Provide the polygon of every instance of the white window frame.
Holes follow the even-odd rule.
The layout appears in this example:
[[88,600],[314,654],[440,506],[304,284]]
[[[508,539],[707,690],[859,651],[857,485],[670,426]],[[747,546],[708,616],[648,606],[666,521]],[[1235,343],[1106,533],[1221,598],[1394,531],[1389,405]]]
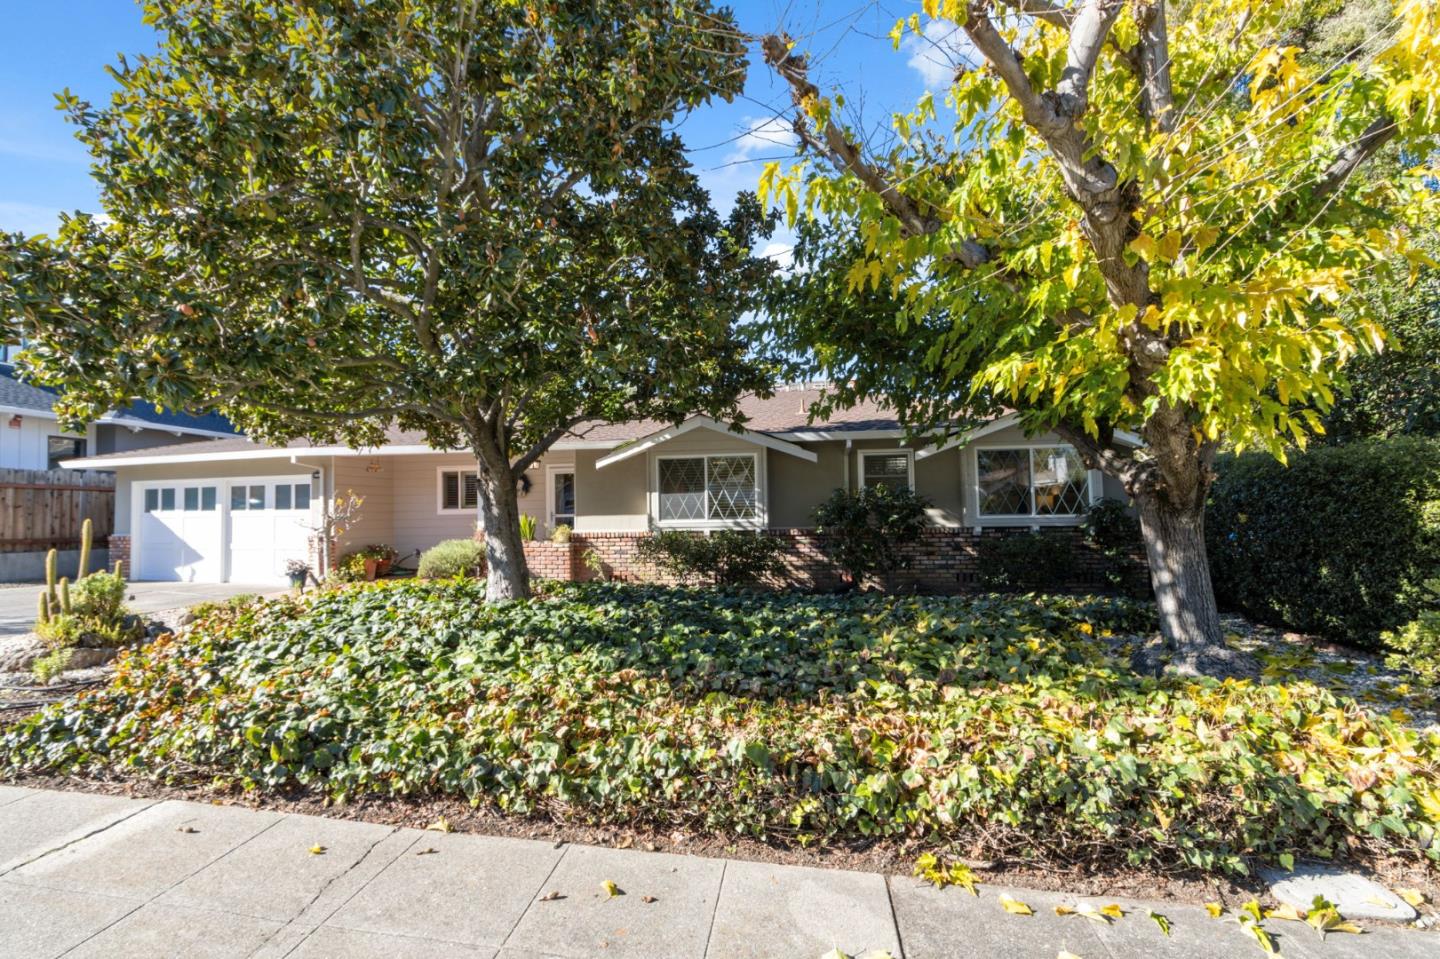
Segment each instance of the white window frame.
[[[766,527],[768,514],[765,469],[766,458],[753,451],[697,451],[657,454],[652,457],[651,470],[650,519],[655,528],[670,529],[762,529]],[[748,519],[709,519],[710,502],[709,498],[708,459],[719,457],[749,457],[754,465],[756,503],[754,516]],[[660,519],[660,462],[667,459],[705,459],[705,505],[706,519],[664,520]]]
[[[973,498],[974,528],[979,529],[983,526],[1014,526],[1081,525],[1085,519],[1085,513],[1048,515],[1035,514],[1034,495],[1034,470],[1033,457],[1036,450],[1061,449],[1075,452],[1074,447],[1066,442],[1004,442],[974,447],[969,452],[970,487]],[[981,452],[1026,450],[1030,458],[1030,482],[1029,486],[1030,512],[1014,514],[988,514],[981,512],[983,496],[980,483],[978,459]],[[1086,508],[1092,506],[1101,498],[1103,478],[1099,471],[1087,469]]]
[[549,530],[553,531],[556,527],[555,512],[555,475],[566,473],[570,474],[575,491],[575,511],[572,517],[572,531],[579,516],[578,472],[574,464],[547,464],[546,471],[546,519]]
[[[436,515],[452,516],[469,514],[479,516],[480,498],[478,491],[478,467],[473,466],[469,467],[461,465],[452,465],[448,466],[437,466],[435,483],[436,497]],[[455,473],[462,474],[459,490],[459,499],[460,505],[456,508],[445,508],[444,503],[444,477],[445,473]],[[476,475],[477,492],[476,503],[470,507],[464,507],[463,502],[463,473],[472,473]]]
[[908,476],[907,483],[910,490],[915,491],[915,458],[913,449],[901,447],[878,449],[863,449],[857,451],[858,455],[857,471],[859,488],[864,489],[866,485],[866,478],[865,459],[873,457],[888,457],[903,453],[906,459]]

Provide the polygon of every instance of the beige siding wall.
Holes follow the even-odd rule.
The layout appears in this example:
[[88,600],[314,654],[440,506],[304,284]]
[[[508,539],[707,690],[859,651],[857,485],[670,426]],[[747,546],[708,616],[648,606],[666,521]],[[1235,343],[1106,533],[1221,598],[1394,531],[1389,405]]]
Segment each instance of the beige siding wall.
[[309,475],[314,468],[297,466],[289,461],[288,456],[283,458],[221,462],[167,464],[148,466],[120,467],[115,470],[117,480],[116,497],[115,534],[132,535],[131,523],[132,483],[153,480],[224,479],[234,477]]
[[[430,454],[391,458],[392,468],[392,501],[393,544],[402,554],[425,549],[447,539],[468,538],[474,535],[478,517],[476,511],[439,512],[439,472],[443,469],[475,469],[475,459],[467,454]],[[567,462],[570,454],[558,453],[526,472],[531,484],[531,490],[519,497],[519,511],[536,517],[538,524],[544,525],[546,514],[546,479],[544,466],[546,462]]]
[[597,470],[595,462],[609,452],[604,450],[576,450],[573,455],[576,472],[576,486],[577,532],[637,531],[647,529],[647,478],[648,456],[641,454]]
[[818,458],[814,464],[782,452],[770,451],[768,457],[770,520],[772,526],[784,528],[804,528],[813,526],[812,511],[844,483],[845,451],[843,441],[799,444],[816,453]]
[[357,518],[346,532],[339,537],[338,555],[372,544],[394,544],[395,530],[393,508],[396,467],[405,457],[333,457],[329,466],[330,474],[327,484],[332,496],[343,496],[352,491],[365,499]]

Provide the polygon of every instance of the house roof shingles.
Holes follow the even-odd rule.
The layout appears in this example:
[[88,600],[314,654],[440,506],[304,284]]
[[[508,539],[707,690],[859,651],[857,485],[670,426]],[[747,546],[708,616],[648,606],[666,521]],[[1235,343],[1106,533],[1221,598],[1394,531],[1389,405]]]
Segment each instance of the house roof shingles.
[[[740,402],[741,413],[746,417],[745,428],[754,432],[785,434],[799,432],[855,432],[867,430],[896,430],[901,427],[893,413],[878,403],[866,402],[847,409],[835,411],[820,421],[810,423],[809,410],[821,397],[823,389],[816,387],[780,389],[769,399],[747,394]],[[143,457],[192,457],[197,455],[260,453],[264,451],[298,452],[319,446],[306,440],[295,440],[281,446],[259,444],[243,437],[218,439],[202,443],[131,450],[85,458],[83,464],[100,466],[107,460],[120,460]],[[673,424],[650,420],[638,420],[621,423],[582,423],[556,445],[563,449],[567,442],[603,442],[617,445],[644,438]],[[392,429],[387,434],[387,446],[425,446],[423,434]]]
[[[235,429],[226,418],[218,414],[194,415],[176,411],[162,411],[149,402],[137,401],[105,417],[104,422],[122,421],[129,425],[141,424],[158,429],[197,431],[235,434]],[[23,382],[15,376],[14,367],[8,364],[0,364],[0,406],[32,411],[36,413],[53,416],[53,404],[58,395],[56,390]]]

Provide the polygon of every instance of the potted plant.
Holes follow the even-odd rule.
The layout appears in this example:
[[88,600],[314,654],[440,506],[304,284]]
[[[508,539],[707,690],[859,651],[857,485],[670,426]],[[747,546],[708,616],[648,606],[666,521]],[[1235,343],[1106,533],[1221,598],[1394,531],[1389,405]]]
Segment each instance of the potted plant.
[[388,575],[399,552],[389,545],[381,544],[372,544],[363,548],[360,552],[365,561],[365,576],[367,580],[371,580]]
[[559,544],[565,544],[570,542],[572,537],[572,529],[570,525],[566,524],[559,524],[552,532],[551,536],[552,542]]
[[302,590],[311,574],[310,566],[302,560],[287,560],[286,569],[291,588]]

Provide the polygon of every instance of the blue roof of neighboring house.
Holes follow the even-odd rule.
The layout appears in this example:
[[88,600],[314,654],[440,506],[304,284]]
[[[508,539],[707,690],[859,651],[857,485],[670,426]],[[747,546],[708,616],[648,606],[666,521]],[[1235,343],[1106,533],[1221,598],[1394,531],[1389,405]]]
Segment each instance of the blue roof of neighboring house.
[[[239,433],[226,418],[218,414],[195,415],[173,411],[161,411],[149,402],[137,401],[117,411],[110,417],[134,422],[138,421],[158,429],[235,434]],[[20,381],[16,377],[13,366],[0,363],[0,406],[51,414],[57,391]]]

